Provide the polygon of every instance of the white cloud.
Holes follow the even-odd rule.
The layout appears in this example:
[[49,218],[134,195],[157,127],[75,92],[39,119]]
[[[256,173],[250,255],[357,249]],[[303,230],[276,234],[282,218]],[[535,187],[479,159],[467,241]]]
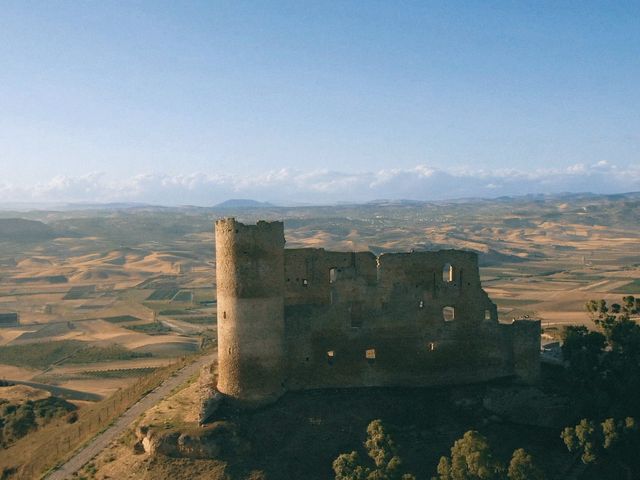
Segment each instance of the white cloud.
[[0,202],[144,202],[169,205],[185,204],[212,205],[230,198],[249,198],[277,203],[332,203],[340,201],[364,201],[383,198],[396,199],[437,200],[454,198],[570,192],[614,193],[640,190],[640,166],[621,168],[604,160],[592,165],[577,164],[564,169],[550,169],[527,172],[510,169],[493,171],[466,169],[444,170],[421,165],[405,169],[387,169],[374,172],[349,173],[325,170],[303,171],[284,169],[244,176],[214,175],[199,172],[179,175],[154,174],[140,174],[127,179],[115,179],[99,172],[78,176],[57,176],[46,182],[33,185],[14,185],[0,182]]

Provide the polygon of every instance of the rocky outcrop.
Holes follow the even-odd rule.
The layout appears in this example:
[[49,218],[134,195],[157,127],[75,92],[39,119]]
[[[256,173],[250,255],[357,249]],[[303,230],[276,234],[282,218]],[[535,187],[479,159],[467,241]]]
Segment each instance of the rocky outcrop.
[[138,441],[134,447],[134,452],[142,450],[149,455],[163,455],[178,458],[205,459],[222,458],[231,458],[248,450],[248,443],[238,434],[236,426],[231,422],[219,421],[207,426],[181,429],[165,429],[146,426],[141,426],[135,431]]
[[198,406],[198,421],[200,425],[203,425],[212,419],[213,415],[216,411],[223,397],[216,389],[216,379],[212,371],[212,365],[207,365],[202,367],[198,383]]

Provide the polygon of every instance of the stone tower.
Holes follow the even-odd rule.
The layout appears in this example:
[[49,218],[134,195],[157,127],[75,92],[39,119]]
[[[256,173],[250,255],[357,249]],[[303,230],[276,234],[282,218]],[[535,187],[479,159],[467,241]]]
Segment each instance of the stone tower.
[[217,387],[220,392],[243,406],[256,406],[272,402],[285,392],[286,349],[285,342],[284,307],[284,227],[282,222],[270,222],[260,221],[255,225],[244,225],[231,218],[215,221],[216,253],[218,355],[219,366]]

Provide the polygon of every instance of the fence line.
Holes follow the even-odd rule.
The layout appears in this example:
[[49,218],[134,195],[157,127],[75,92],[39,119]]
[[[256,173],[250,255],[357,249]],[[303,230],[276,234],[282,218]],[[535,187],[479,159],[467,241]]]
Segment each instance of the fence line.
[[78,420],[73,423],[68,423],[61,419],[21,439],[3,453],[0,459],[0,467],[17,469],[17,479],[29,479],[41,478],[48,470],[62,463],[79,448],[107,427],[147,393],[157,387],[168,377],[191,362],[193,358],[182,357],[178,362],[162,367],[139,379],[133,385],[117,391],[109,397],[93,405],[78,410]]

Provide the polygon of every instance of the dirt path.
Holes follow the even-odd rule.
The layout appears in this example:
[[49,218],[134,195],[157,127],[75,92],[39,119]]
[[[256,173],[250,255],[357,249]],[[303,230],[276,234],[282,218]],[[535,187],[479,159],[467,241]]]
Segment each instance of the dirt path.
[[47,480],[63,480],[69,478],[111,443],[124,433],[133,421],[164,398],[176,387],[183,383],[192,375],[198,372],[202,366],[215,360],[213,355],[206,355],[181,370],[175,375],[170,377],[163,383],[131,407],[106,430],[97,436],[56,471],[47,476]]

